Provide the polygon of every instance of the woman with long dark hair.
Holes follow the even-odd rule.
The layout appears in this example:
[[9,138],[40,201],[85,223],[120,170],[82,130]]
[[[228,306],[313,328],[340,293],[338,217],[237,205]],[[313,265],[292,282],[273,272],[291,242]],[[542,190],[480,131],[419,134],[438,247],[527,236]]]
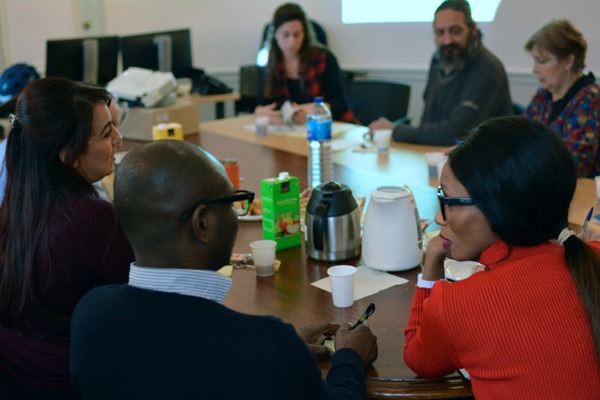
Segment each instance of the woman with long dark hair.
[[270,43],[270,49],[264,89],[263,105],[259,105],[254,112],[258,115],[268,115],[274,123],[281,122],[281,116],[278,110],[286,100],[293,103],[296,109],[293,119],[296,124],[304,124],[306,120],[306,115],[312,106],[314,97],[321,96],[331,109],[333,119],[349,122],[357,122],[348,105],[341,71],[335,57],[330,51],[316,43],[313,38],[314,34],[305,13],[299,5],[291,3],[285,3],[275,11],[272,22],[273,34]]
[[19,96],[14,114],[10,119],[12,127],[8,140],[6,155],[7,183],[0,211],[0,390],[29,398],[78,398],[78,393],[71,385],[68,366],[69,356],[70,316],[79,299],[93,287],[105,284],[126,282],[133,253],[125,236],[117,223],[114,206],[98,197],[92,184],[114,171],[114,154],[121,146],[122,138],[114,126],[109,110],[110,94],[104,89],[77,83],[61,78],[45,78],[30,83]]
[[[527,117],[504,117],[489,120],[474,129],[450,154],[441,174],[438,196],[441,211],[435,216],[442,232],[427,245],[423,271],[418,280],[405,337],[404,361],[414,372],[425,377],[443,376],[463,367],[470,375],[474,396],[479,399],[585,399],[600,397],[600,242],[583,242],[568,226],[569,207],[576,187],[577,174],[571,156],[557,135],[541,123]],[[478,260],[484,270],[458,282],[443,281],[445,257],[461,261]]]

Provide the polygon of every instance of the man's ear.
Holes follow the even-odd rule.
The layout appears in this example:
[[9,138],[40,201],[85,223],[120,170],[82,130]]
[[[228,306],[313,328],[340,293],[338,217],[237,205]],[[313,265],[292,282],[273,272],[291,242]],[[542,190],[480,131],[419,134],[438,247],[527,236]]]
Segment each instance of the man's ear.
[[209,213],[207,205],[199,205],[194,211],[191,218],[191,221],[194,235],[196,239],[205,244],[208,243],[209,236],[210,236],[208,231],[210,226],[209,221]]
[[[70,150],[71,149],[67,147],[62,149],[59,153],[59,157],[62,163],[67,166],[71,166],[68,163],[68,158]],[[79,161],[77,157],[73,162],[73,163],[72,167],[76,169],[79,165]]]
[[471,27],[471,36],[476,36],[478,31],[478,28],[477,23],[474,22]]

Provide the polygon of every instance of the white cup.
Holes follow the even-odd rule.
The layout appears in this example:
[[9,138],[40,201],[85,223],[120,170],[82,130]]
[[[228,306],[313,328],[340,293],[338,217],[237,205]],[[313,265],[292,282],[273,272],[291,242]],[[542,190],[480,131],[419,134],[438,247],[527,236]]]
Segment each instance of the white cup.
[[444,166],[448,159],[448,158],[449,157],[445,156],[440,160],[438,161],[437,166],[437,175],[438,179],[441,177],[441,173]]
[[341,308],[352,307],[354,300],[354,277],[357,271],[357,268],[349,265],[338,265],[328,268],[327,272],[330,278],[331,289],[334,306]]
[[392,129],[378,129],[374,131],[373,135],[378,151],[385,152],[389,150],[391,139],[392,133]]
[[441,161],[445,159],[446,155],[442,152],[426,152],[425,155],[429,169],[429,174],[430,178],[439,178],[439,173],[442,169],[440,167],[438,172],[438,167]]
[[596,189],[597,199],[597,203],[600,203],[600,175],[594,178],[595,180]]
[[256,133],[257,137],[263,137],[267,134],[267,130],[269,121],[269,117],[265,115],[261,115],[256,117],[255,120]]
[[266,277],[274,275],[274,267],[276,247],[276,242],[272,240],[258,240],[250,243],[250,248],[251,246],[254,262],[255,269],[257,277]]

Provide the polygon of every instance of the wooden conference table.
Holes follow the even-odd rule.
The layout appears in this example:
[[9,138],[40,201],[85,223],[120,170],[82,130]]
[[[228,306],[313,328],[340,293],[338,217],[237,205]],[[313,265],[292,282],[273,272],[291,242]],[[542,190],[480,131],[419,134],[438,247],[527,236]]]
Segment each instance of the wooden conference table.
[[[274,315],[297,327],[316,322],[354,322],[371,302],[375,303],[377,310],[369,320],[369,325],[378,338],[379,358],[365,373],[368,399],[431,399],[472,398],[471,384],[457,374],[437,379],[418,378],[404,363],[402,357],[404,342],[403,330],[407,322],[418,269],[393,274],[410,280],[406,284],[395,286],[357,301],[349,308],[342,309],[333,307],[330,293],[314,287],[311,283],[327,276],[326,269],[333,264],[308,259],[303,246],[277,252],[277,258],[282,261],[280,270],[272,277],[259,279],[251,269],[234,269],[232,290],[223,303],[234,310],[257,315]],[[253,132],[245,131],[240,127],[253,122],[250,116],[203,122],[199,136],[190,136],[185,139],[197,143],[219,158],[233,158],[239,161],[242,188],[260,194],[260,179],[275,176],[281,171],[288,171],[290,175],[300,177],[301,189],[307,186],[307,146],[304,138],[292,135],[270,134],[258,140]],[[436,190],[428,184],[437,185],[436,180],[429,181],[427,165],[423,153],[441,148],[394,143],[390,154],[360,153],[348,149],[334,153],[334,178],[352,188],[360,196],[369,196],[371,191],[382,185],[406,183],[414,192],[421,218],[432,218],[437,210]],[[262,238],[261,222],[241,222],[234,251],[248,253],[250,241]],[[366,128],[355,128],[343,133],[340,138],[360,141]],[[325,373],[329,366],[329,361],[320,361],[319,366]],[[358,257],[342,263],[356,265],[361,261]],[[123,151],[133,147],[135,143],[125,142]]]

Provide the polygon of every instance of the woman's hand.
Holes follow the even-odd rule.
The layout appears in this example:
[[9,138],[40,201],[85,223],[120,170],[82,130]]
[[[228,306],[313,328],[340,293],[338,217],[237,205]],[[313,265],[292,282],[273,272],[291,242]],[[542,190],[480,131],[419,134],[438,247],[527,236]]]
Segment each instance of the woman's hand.
[[269,125],[282,125],[283,123],[282,117],[280,111],[275,109],[277,105],[276,103],[272,103],[265,106],[256,106],[254,114],[258,116],[261,115],[265,115],[269,117]]
[[296,124],[301,125],[306,124],[306,117],[308,113],[313,106],[313,103],[309,103],[299,104],[293,103],[293,105],[296,109],[296,111],[293,116],[293,122]]
[[443,248],[444,239],[438,235],[431,239],[427,245],[425,259],[423,265],[422,279],[429,281],[435,281],[444,278],[444,261],[447,255],[447,249]]

